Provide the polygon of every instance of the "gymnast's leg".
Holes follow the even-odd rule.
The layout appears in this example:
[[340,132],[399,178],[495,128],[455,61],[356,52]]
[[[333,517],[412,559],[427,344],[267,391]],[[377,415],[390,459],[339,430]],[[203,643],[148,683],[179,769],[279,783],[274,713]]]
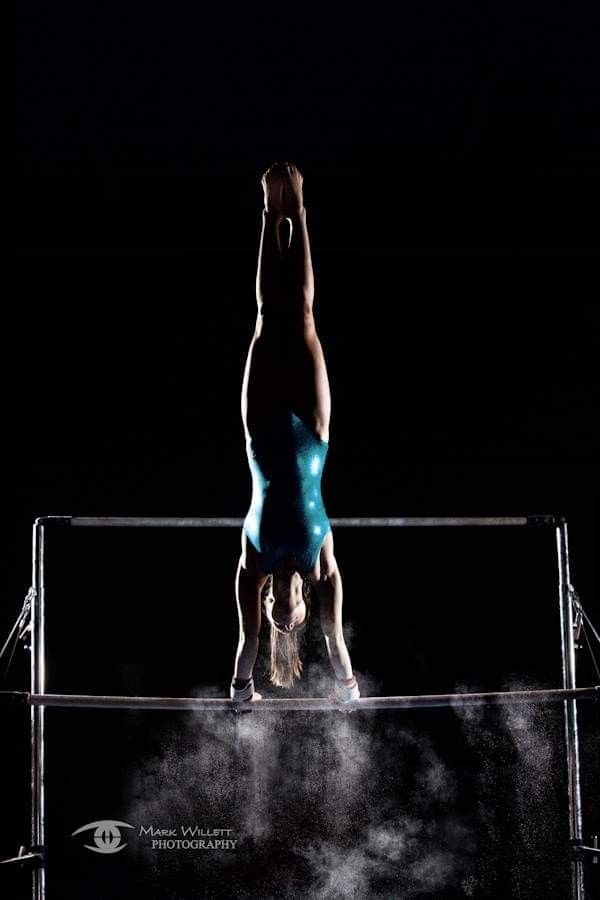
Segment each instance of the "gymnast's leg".
[[[256,283],[256,295],[260,312],[287,312],[289,324],[298,322],[293,312],[301,311],[311,314],[314,295],[314,278],[302,188],[303,178],[295,166],[287,163],[273,165],[266,171],[262,179],[265,201]],[[279,324],[285,324],[284,316],[278,316]]]
[[288,336],[287,344],[290,363],[286,385],[288,403],[314,430],[322,440],[328,441],[331,410],[330,390],[324,353],[318,336],[313,313],[315,286],[306,210],[303,195],[303,177],[294,165],[286,163],[283,176],[284,189],[281,203],[282,213],[291,228],[291,233],[287,246],[282,246],[282,292],[278,309],[282,332]]
[[[314,278],[302,188],[302,177],[295,166],[276,164],[268,169],[262,179],[265,198],[256,280],[257,320],[246,361],[242,390],[242,417],[247,439],[251,434],[255,422],[269,417],[275,408],[291,408],[305,421],[312,426],[320,438],[327,441],[331,406],[326,364],[313,317]],[[286,226],[292,231],[286,236]]]
[[276,165],[270,167],[263,176],[261,181],[264,193],[264,206],[262,216],[262,225],[256,277],[256,296],[259,314],[264,311],[265,307],[269,309],[277,304],[283,293],[283,265],[284,227],[285,217],[283,212],[284,196],[284,185],[282,173]]
[[283,254],[285,217],[283,213],[284,194],[284,182],[279,166],[270,166],[263,176],[264,204],[256,277],[257,317],[245,364],[241,398],[241,410],[246,439],[250,437],[255,423],[268,418],[275,408],[282,405],[285,392],[281,387],[283,378],[282,361],[285,357],[278,334],[277,321],[282,322],[280,312],[285,291],[284,265]]
[[[313,313],[314,279],[308,230],[302,192],[302,177],[296,168],[288,165],[284,212],[291,219],[292,232],[288,250],[284,254],[284,267],[283,274],[287,297],[293,308],[302,312],[299,320],[292,315],[292,321],[298,322],[307,366],[297,370],[303,373],[303,379],[299,386],[298,402],[303,396],[311,400],[314,429],[323,440],[328,440],[331,405],[330,391],[324,354],[317,333]],[[330,531],[325,537],[312,580],[319,599],[321,624],[329,659],[335,674],[335,697],[340,700],[357,700],[360,694],[343,634],[342,621],[343,587],[342,577],[334,553],[333,535]]]

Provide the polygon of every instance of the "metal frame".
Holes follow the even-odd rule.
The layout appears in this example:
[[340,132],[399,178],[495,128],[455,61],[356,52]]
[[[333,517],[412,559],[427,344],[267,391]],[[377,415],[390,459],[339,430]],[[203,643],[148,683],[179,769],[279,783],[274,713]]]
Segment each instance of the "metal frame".
[[[30,716],[31,754],[31,854],[40,854],[33,870],[32,896],[34,900],[45,900],[45,756],[45,707],[32,706]],[[33,544],[32,577],[33,599],[31,611],[31,635],[30,654],[31,694],[43,694],[45,690],[45,580],[44,576],[45,548],[45,527],[43,519],[36,519],[33,530]]]
[[[576,684],[576,669],[573,612],[570,591],[570,573],[567,523],[563,519],[556,528],[556,538],[559,580],[559,592],[561,623],[562,675],[564,689],[573,689]],[[576,699],[565,700],[565,727],[568,783],[570,840],[575,849],[583,844],[583,831],[577,710]],[[584,860],[576,855],[572,860],[572,870],[571,893],[572,900],[584,900],[585,895],[584,872]]]
[[[387,518],[359,517],[330,519],[333,527],[512,527],[551,526],[555,529],[558,563],[563,689],[544,691],[524,691],[483,694],[435,695],[418,697],[362,698],[344,708],[393,708],[479,705],[485,703],[564,702],[569,806],[570,838],[573,846],[571,900],[585,900],[583,849],[583,833],[577,707],[577,699],[598,698],[598,688],[576,688],[575,649],[569,565],[568,533],[566,519],[553,516],[518,516],[514,517],[429,517]],[[49,516],[36,519],[33,525],[31,643],[31,692],[22,696],[31,707],[31,852],[40,860],[33,872],[33,900],[45,900],[45,870],[43,857],[45,844],[44,713],[46,706],[194,709],[238,709],[239,705],[227,699],[197,698],[94,697],[82,695],[49,695],[45,693],[45,584],[44,580],[45,528],[55,526],[88,527],[241,527],[242,518],[134,517],[91,517]],[[339,705],[332,701],[314,698],[284,700],[263,700],[251,705],[255,709],[340,709]]]

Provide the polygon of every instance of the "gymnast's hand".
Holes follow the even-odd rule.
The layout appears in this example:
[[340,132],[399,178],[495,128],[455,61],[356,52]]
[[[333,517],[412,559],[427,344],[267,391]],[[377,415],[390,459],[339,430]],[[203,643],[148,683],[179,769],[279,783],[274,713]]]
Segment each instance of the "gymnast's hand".
[[341,679],[335,678],[333,691],[329,695],[329,699],[343,705],[349,704],[359,699],[361,695],[359,687],[355,676],[345,679]]
[[230,698],[237,703],[244,703],[253,702],[262,699],[262,695],[254,690],[254,683],[252,675],[249,679],[233,679],[230,688]]

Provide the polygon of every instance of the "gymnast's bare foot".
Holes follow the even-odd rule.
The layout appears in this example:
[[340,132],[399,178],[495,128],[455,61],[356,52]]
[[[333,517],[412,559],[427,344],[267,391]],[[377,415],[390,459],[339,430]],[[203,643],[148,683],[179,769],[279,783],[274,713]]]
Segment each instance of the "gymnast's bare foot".
[[265,197],[265,209],[283,218],[290,218],[304,210],[303,199],[303,177],[295,165],[288,162],[272,164],[263,175],[261,181]]
[[284,199],[283,216],[290,217],[303,211],[304,207],[303,200],[303,176],[295,165],[287,162],[283,164],[284,192]]
[[266,170],[261,179],[261,183],[264,191],[264,207],[267,212],[273,213],[278,217],[285,217],[284,209],[285,201],[284,197],[285,189],[284,171],[281,163],[274,163]]

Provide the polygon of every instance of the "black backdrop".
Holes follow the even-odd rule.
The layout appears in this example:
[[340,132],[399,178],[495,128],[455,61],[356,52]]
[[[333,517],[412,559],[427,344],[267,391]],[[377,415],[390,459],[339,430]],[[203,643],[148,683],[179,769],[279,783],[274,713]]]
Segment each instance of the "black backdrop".
[[[598,618],[598,364],[600,321],[596,305],[598,131],[593,21],[583,8],[452,8],[440,3],[393,13],[388,9],[199,8],[27,3],[17,14],[16,311],[8,394],[15,399],[17,466],[5,475],[19,502],[7,544],[8,588],[0,619],[7,632],[28,584],[29,528],[34,515],[50,514],[243,515],[250,497],[239,409],[241,375],[254,318],[254,279],[261,209],[260,173],[274,159],[289,158],[302,169],[316,277],[316,316],[330,371],[334,411],[324,493],[329,515],[405,515],[563,513],[570,523],[574,578],[592,618]],[[339,535],[340,566],[348,571],[346,607],[355,667],[376,690],[398,692],[559,683],[557,625],[547,552],[498,535],[493,546],[476,534],[416,539],[406,532],[390,537],[384,553]],[[217,694],[227,692],[237,625],[231,589],[237,549],[236,535],[122,538],[99,557],[90,544],[65,549],[55,572],[63,601],[53,643],[57,690],[91,689],[147,692],[187,691],[208,683]],[[479,877],[477,896],[562,896],[564,795],[555,830],[556,867],[540,894],[535,879],[550,862],[531,864],[533,883],[515,882],[506,854],[495,852],[495,876]],[[6,762],[26,781],[24,721],[15,714]],[[27,841],[23,795],[18,790],[5,856]],[[90,800],[68,816],[63,802],[58,836],[97,816]],[[91,896],[89,883],[69,882],[64,867],[53,875],[61,897]],[[205,629],[209,602],[211,638],[195,667],[188,633]],[[93,741],[98,724],[82,713],[69,725],[64,726]],[[26,685],[26,660],[16,658],[6,685]],[[140,643],[122,637],[139,615],[143,624]],[[145,619],[138,603],[142,583],[153,614]],[[448,609],[468,610],[454,632]],[[112,646],[110,670],[101,668],[106,644]],[[95,605],[104,609],[102,629],[91,615]],[[158,880],[155,897],[171,896]],[[586,662],[581,678],[594,679]],[[108,595],[118,606],[106,613]]]

